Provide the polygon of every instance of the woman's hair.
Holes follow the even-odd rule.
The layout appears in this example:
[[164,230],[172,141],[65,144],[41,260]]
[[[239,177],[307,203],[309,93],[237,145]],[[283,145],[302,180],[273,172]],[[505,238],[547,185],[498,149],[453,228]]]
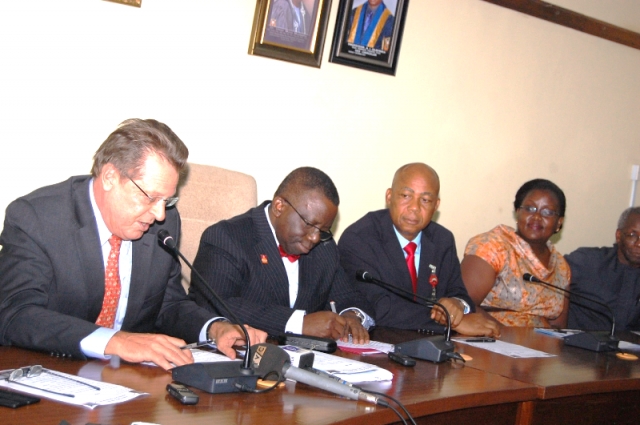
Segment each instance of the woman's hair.
[[515,196],[514,205],[514,209],[517,210],[521,207],[525,197],[533,190],[541,190],[550,192],[554,195],[559,205],[559,212],[558,210],[559,217],[564,217],[566,206],[566,199],[564,193],[557,185],[550,181],[545,179],[534,179],[523,184],[518,190]]

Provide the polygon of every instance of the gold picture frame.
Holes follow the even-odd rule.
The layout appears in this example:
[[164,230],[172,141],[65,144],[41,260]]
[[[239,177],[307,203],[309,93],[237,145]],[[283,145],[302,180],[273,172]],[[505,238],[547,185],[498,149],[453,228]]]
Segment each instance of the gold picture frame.
[[331,3],[331,0],[257,0],[248,54],[267,57],[320,68],[321,63]]
[[108,1],[136,7],[140,8],[141,6],[141,1],[143,0],[106,0],[104,1]]

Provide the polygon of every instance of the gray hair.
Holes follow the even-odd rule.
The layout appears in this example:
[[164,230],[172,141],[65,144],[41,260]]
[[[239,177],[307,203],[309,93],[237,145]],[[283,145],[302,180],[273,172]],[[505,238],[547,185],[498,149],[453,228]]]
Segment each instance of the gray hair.
[[640,207],[628,207],[630,208],[625,209],[621,215],[618,222],[618,226],[617,228],[618,230],[622,230],[625,226],[627,222],[630,215],[633,214],[639,214],[640,216]]

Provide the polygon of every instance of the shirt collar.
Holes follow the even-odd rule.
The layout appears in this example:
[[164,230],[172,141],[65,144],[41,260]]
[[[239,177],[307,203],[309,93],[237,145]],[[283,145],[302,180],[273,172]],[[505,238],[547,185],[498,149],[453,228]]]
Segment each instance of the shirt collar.
[[416,237],[411,241],[402,236],[395,226],[393,224],[393,228],[399,243],[402,248],[403,248],[410,242],[414,242],[417,246],[416,251],[420,249],[421,247],[421,239],[422,231],[420,231]]
[[107,227],[102,217],[99,209],[96,202],[95,197],[93,186],[94,179],[92,178],[89,183],[89,191],[90,199],[98,230],[98,234],[101,246],[107,243],[112,234]]

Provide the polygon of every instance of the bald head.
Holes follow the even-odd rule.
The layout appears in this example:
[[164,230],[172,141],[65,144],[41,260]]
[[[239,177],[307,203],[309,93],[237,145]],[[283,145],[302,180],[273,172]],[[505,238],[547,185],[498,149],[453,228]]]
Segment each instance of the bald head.
[[386,191],[386,202],[393,224],[402,236],[409,240],[413,240],[423,229],[427,227],[439,205],[439,194],[440,184],[438,175],[434,169],[423,163],[412,163],[403,166],[395,172],[391,188]]
[[431,180],[435,189],[436,196],[439,196],[440,181],[437,172],[431,167],[423,163],[410,163],[399,168],[394,175],[392,184],[392,188],[396,187],[408,178],[415,175],[427,180]]

